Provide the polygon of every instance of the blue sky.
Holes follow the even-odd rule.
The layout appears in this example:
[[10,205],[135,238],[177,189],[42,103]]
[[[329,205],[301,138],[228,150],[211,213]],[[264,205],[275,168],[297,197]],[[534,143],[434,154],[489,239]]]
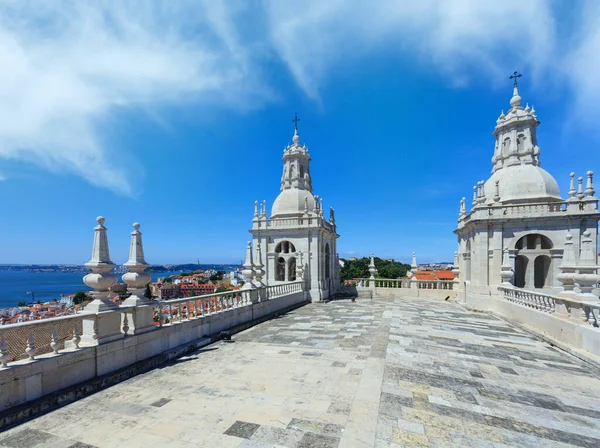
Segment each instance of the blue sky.
[[570,172],[598,171],[600,103],[600,6],[595,2],[574,1],[482,2],[474,0],[402,2],[315,1],[95,2],[49,2],[35,7],[11,0],[0,5],[0,203],[0,263],[82,263],[89,260],[96,215],[105,215],[113,262],[126,262],[132,222],[141,222],[147,260],[152,263],[206,262],[235,263],[243,257],[255,199],[266,199],[269,209],[279,190],[282,148],[291,141],[293,112],[300,114],[300,138],[310,147],[314,190],[337,212],[340,256],[374,254],[408,261],[415,250],[420,262],[452,259],[456,244],[453,236],[461,196],[469,200],[473,184],[489,177],[494,141],[491,133],[501,109],[507,110],[512,90],[509,73],[521,70],[521,96],[538,110],[542,166],[555,176],[565,197]]

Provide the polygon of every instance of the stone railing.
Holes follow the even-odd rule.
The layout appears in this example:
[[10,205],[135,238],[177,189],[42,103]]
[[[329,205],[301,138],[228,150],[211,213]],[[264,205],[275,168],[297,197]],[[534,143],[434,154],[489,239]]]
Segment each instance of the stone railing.
[[33,360],[35,356],[53,352],[56,353],[65,348],[65,341],[72,340],[77,347],[82,331],[82,320],[88,313],[81,312],[73,315],[37,320],[27,321],[22,323],[8,324],[0,326],[0,368],[5,367],[7,363],[26,358]]
[[349,283],[359,288],[369,287],[388,288],[406,288],[410,287],[408,281],[409,280],[405,278],[397,279],[381,279],[377,278],[373,280],[368,278],[357,278],[359,279],[354,279]]
[[424,281],[416,280],[418,290],[419,289],[425,289],[448,290],[454,290],[454,282],[450,280],[430,280]]
[[541,292],[525,290],[519,288],[502,286],[498,288],[501,293],[501,297],[508,302],[548,314],[561,319],[566,319],[581,324],[587,325],[594,328],[598,328],[600,320],[600,301],[579,300],[576,295],[570,297],[559,295],[553,295]]
[[[31,362],[38,356],[52,352],[56,354],[65,349],[79,348],[82,332],[82,320],[99,319],[115,313],[122,313],[121,330],[124,337],[131,335],[129,315],[142,307],[128,306],[120,306],[117,310],[94,313],[83,311],[77,314],[0,326],[0,359],[1,367],[5,367],[10,363],[27,357]],[[147,306],[153,307],[153,324],[158,328],[166,325],[204,317],[229,310],[252,305],[253,301],[250,292],[240,290],[160,301],[150,301]],[[271,300],[303,292],[303,281],[297,281],[255,289],[258,301]]]
[[259,220],[255,221],[256,228],[292,228],[300,226],[311,226],[318,227],[321,225],[327,229],[333,231],[334,225],[326,221],[323,217],[314,215],[316,216],[311,216],[295,218],[280,218],[265,220]]
[[[298,281],[270,286],[163,301],[148,301],[138,306],[123,305],[110,310],[97,312],[85,311],[74,315],[0,326],[0,411],[5,410],[79,384],[126,368],[130,372],[158,365],[189,350],[209,343],[219,338],[220,332],[226,330],[240,331],[275,314],[301,305],[307,301],[304,281]],[[0,418],[0,431],[4,425],[14,424],[20,417],[8,417]],[[95,388],[87,383],[81,389],[89,392]],[[40,348],[46,346],[50,348],[42,354]],[[24,351],[26,359],[19,359]]]
[[353,279],[352,282],[357,288],[367,288],[371,287],[380,288],[406,288],[429,289],[450,290],[454,290],[454,282],[450,280],[426,280],[428,281],[412,280],[407,278],[393,279],[385,279],[377,278],[373,279],[365,278],[361,278],[357,279]]
[[562,213],[566,211],[566,202],[550,202],[548,203],[518,204],[512,205],[506,205],[502,207],[502,213],[509,216],[516,215],[522,216],[525,215],[532,215],[554,213]]
[[544,293],[508,287],[499,287],[499,289],[503,294],[504,299],[510,302],[520,305],[535,309],[542,312],[553,313],[556,307],[555,297]]

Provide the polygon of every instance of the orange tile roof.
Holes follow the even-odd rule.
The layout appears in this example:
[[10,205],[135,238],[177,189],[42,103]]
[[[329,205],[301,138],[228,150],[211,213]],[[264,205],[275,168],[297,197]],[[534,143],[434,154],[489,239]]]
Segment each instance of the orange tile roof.
[[417,271],[415,275],[417,279],[417,280],[424,281],[434,281],[438,279],[433,275],[434,274],[430,271]]
[[438,271],[433,271],[433,273],[438,279],[443,280],[453,280],[455,277],[451,270],[440,270]]

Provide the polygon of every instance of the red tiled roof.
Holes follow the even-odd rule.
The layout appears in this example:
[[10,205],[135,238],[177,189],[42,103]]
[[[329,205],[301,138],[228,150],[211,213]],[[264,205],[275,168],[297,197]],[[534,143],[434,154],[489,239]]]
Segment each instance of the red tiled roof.
[[433,271],[433,273],[438,279],[443,280],[453,280],[455,277],[451,270],[440,270],[438,271]]
[[433,275],[434,274],[430,271],[417,271],[415,275],[417,279],[417,280],[424,281],[434,281],[438,279]]

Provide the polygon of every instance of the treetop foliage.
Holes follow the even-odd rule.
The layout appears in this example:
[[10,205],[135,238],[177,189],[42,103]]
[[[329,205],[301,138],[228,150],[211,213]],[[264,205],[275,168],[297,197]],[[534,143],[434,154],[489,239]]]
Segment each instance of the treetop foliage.
[[[378,271],[375,277],[380,278],[393,279],[405,277],[407,272],[412,268],[409,264],[400,263],[393,260],[386,260],[376,257],[374,259],[376,270]],[[344,266],[340,269],[340,277],[341,281],[357,278],[366,278],[370,277],[369,269],[370,259],[369,257],[363,257],[363,258],[352,260],[340,259],[344,262]]]

